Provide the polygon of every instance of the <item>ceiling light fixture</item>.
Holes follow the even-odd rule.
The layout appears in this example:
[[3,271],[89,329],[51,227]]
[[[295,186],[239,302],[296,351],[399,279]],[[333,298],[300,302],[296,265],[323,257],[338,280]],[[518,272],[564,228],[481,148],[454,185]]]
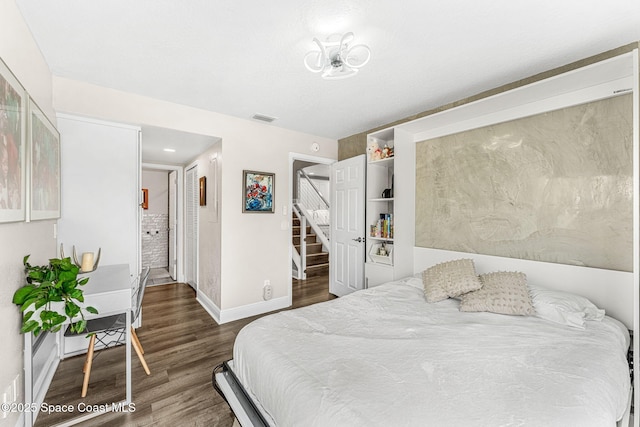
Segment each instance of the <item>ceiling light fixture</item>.
[[168,152],[172,152],[172,153],[176,151],[175,149],[169,148],[164,148],[163,151]]
[[312,40],[317,44],[318,50],[314,50],[307,53],[304,58],[304,63],[307,69],[312,72],[317,73],[321,72],[324,79],[339,79],[349,77],[355,75],[361,67],[365,65],[370,59],[370,51],[369,47],[363,44],[351,45],[354,39],[354,32],[348,32],[343,35],[335,34],[330,36],[322,43],[317,37]]

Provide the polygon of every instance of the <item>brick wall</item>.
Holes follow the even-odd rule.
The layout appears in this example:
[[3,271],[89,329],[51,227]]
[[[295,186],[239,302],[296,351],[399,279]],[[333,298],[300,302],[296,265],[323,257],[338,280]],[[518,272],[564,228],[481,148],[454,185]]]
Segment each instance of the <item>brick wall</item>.
[[153,268],[158,267],[168,267],[168,214],[144,214],[142,221],[142,266],[149,266]]

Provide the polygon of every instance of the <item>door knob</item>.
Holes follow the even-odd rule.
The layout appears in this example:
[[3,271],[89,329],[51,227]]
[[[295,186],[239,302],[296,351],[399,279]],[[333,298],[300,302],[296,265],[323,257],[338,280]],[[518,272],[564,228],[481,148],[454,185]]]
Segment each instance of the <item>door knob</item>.
[[363,242],[364,240],[363,238],[359,237],[356,239],[351,239],[354,241],[359,242]]

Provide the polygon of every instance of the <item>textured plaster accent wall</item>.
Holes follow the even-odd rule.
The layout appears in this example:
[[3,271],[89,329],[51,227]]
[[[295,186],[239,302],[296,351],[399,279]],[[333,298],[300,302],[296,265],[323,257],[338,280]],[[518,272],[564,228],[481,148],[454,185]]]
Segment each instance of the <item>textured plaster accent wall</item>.
[[142,221],[142,266],[149,266],[153,268],[158,267],[168,267],[168,214],[150,214],[144,213]]
[[633,215],[632,208],[633,186],[632,175],[632,96],[624,95],[417,143],[416,152],[416,246],[427,247],[627,271],[632,271]]

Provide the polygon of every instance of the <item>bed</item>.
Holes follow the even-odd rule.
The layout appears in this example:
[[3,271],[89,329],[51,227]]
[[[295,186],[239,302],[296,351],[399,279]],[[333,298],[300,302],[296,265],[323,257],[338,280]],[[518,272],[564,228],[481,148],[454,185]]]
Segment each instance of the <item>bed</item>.
[[[460,311],[467,303],[460,297],[427,302],[423,277],[408,277],[327,302],[263,317],[244,327],[236,339],[232,360],[214,372],[215,381],[243,425],[302,426],[571,426],[613,426],[628,423],[631,389],[627,352],[630,340],[627,328],[620,322],[597,311],[585,316],[549,320],[552,316],[504,314]],[[529,289],[535,306],[540,309],[538,302],[549,302],[545,289]]]

